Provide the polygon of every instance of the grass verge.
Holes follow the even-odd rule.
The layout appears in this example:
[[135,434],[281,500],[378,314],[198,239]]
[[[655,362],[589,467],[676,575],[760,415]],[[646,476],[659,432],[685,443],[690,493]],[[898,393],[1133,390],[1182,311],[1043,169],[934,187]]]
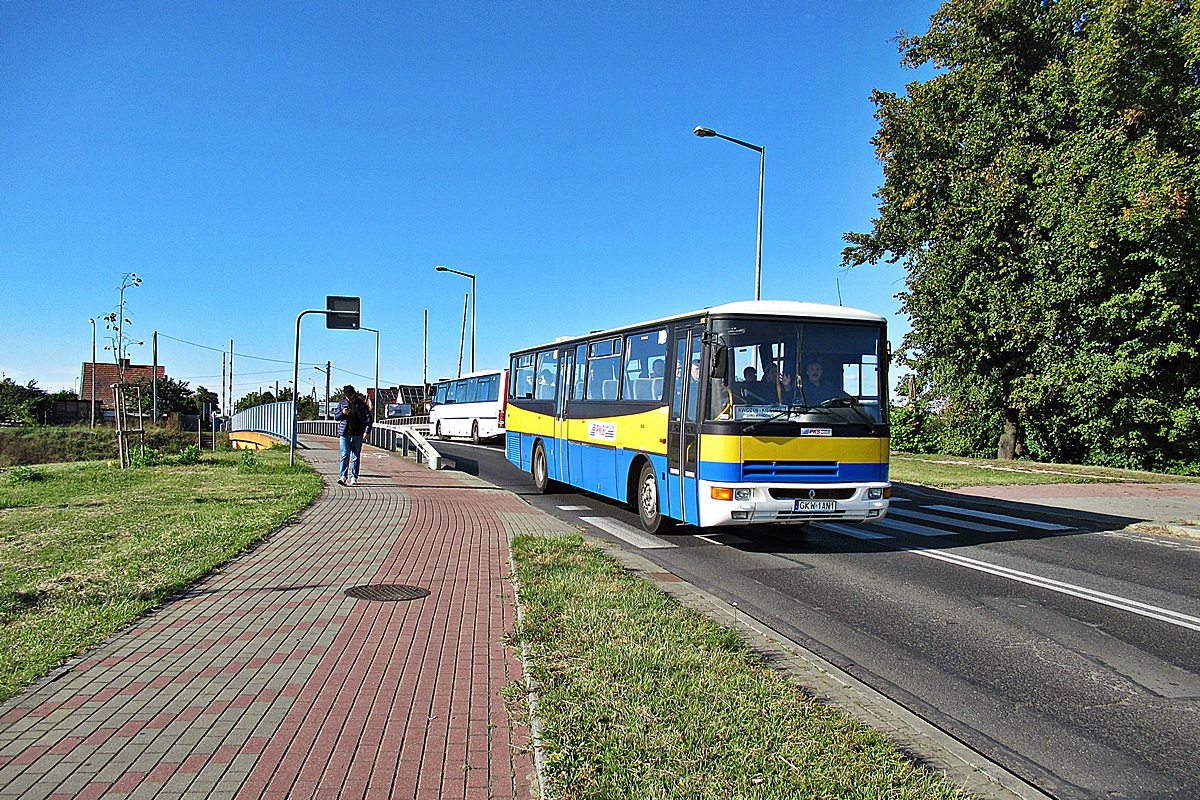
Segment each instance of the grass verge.
[[975,486],[1028,484],[1129,482],[1140,483],[1199,482],[1200,478],[1196,477],[1091,466],[1052,464],[1027,461],[1005,461],[937,455],[916,455],[894,452],[890,456],[890,478],[894,481],[943,488]]
[[539,684],[545,769],[550,796],[564,800],[575,798],[959,798],[965,796],[949,781],[912,765],[888,740],[848,715],[815,702],[796,685],[768,668],[729,631],[680,605],[577,536],[555,537],[517,536],[512,543],[524,616],[520,633],[530,648],[533,676]]
[[97,643],[245,549],[309,504],[321,490],[322,478],[306,464],[289,467],[287,450],[206,454],[195,464],[116,469],[94,462],[19,467],[0,473],[0,700],[7,699],[73,655]]

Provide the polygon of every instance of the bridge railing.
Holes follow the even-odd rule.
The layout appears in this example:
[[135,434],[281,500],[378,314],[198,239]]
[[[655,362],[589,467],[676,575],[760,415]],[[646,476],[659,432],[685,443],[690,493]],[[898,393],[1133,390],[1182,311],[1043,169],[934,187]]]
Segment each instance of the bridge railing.
[[[414,453],[417,463],[427,462],[432,469],[441,469],[442,457],[424,435],[428,432],[428,416],[388,419],[374,424],[367,442],[373,446],[394,452],[399,450],[405,458]],[[267,434],[289,443],[292,437],[293,405],[289,400],[252,407],[236,413],[230,419],[230,432],[248,431]],[[331,420],[302,420],[297,423],[297,434],[337,437],[339,422]]]
[[285,442],[290,442],[292,437],[293,404],[289,401],[283,401],[255,406],[235,413],[230,417],[229,428],[230,432],[254,432],[268,434],[278,438]]
[[[390,420],[374,424],[366,442],[376,447],[394,452],[399,450],[405,458],[414,455],[416,463],[428,462],[431,469],[440,469],[442,465],[442,457],[417,426],[397,425]],[[306,420],[298,422],[298,433],[336,438],[338,433],[339,422],[330,420]]]

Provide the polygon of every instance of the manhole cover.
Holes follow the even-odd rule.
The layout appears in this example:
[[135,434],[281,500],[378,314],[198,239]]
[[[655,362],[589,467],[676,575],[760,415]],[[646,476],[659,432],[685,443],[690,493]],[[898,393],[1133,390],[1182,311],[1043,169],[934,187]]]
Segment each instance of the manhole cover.
[[345,590],[345,595],[358,599],[374,601],[409,601],[429,596],[430,590],[416,586],[380,584],[382,585],[365,585],[355,586]]

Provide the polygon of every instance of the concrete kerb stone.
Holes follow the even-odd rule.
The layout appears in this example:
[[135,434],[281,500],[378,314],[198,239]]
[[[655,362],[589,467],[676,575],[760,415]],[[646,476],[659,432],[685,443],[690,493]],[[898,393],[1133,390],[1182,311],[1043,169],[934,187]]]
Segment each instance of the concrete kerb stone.
[[[735,631],[744,643],[763,656],[768,664],[779,670],[818,699],[839,708],[884,735],[926,767],[940,772],[974,796],[988,800],[1052,800],[1048,795],[820,656],[736,608],[672,573],[664,573],[658,564],[610,542],[595,537],[579,526],[570,529],[607,552],[625,568],[656,586],[658,590],[708,619]],[[522,639],[523,655],[532,716],[535,720],[538,700],[536,683],[531,679],[528,644]],[[535,759],[545,799],[540,736],[535,736]],[[516,587],[516,566],[512,564],[513,582]],[[518,616],[523,612],[518,601]]]

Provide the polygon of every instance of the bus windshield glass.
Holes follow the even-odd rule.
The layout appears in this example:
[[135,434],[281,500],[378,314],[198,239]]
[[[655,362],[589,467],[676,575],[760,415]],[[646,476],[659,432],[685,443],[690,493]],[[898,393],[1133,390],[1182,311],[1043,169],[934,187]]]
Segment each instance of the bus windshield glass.
[[708,419],[770,422],[803,420],[819,424],[817,417],[830,422],[883,423],[885,414],[880,395],[881,327],[849,323],[815,322],[785,319],[714,319],[711,326],[718,343],[727,347],[728,371],[725,380],[713,380]]

